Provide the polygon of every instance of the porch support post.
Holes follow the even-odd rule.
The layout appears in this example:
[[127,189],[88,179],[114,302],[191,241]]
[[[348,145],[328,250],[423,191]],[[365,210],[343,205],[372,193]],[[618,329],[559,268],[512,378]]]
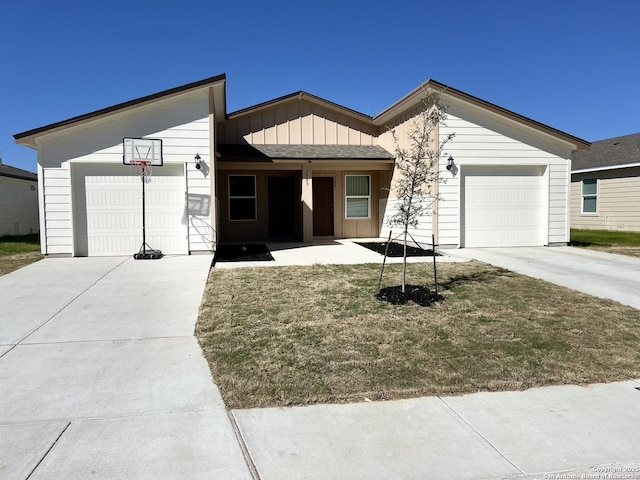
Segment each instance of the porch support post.
[[303,242],[311,242],[313,239],[313,200],[312,177],[312,169],[310,163],[302,166],[302,193],[301,197],[302,205],[303,235]]

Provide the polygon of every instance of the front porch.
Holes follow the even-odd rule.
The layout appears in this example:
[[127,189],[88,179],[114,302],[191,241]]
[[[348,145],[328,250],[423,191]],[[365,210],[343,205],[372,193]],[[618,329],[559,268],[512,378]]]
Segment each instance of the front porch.
[[[348,149],[348,158],[339,158],[340,146],[332,146],[331,158],[317,158],[321,153],[316,146],[278,146],[220,145],[221,156],[216,163],[216,194],[218,201],[218,241],[287,241],[310,242],[327,239],[379,237],[393,171],[393,157],[380,147]],[[268,147],[277,147],[279,152],[270,152],[285,158],[275,158],[264,155],[258,158],[250,151],[268,151]]]

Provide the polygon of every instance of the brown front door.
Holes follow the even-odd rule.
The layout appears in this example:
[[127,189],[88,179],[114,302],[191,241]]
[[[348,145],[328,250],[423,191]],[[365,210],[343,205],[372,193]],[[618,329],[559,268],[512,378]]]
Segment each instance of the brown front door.
[[334,231],[333,193],[333,177],[312,177],[313,191],[313,236],[334,236]]

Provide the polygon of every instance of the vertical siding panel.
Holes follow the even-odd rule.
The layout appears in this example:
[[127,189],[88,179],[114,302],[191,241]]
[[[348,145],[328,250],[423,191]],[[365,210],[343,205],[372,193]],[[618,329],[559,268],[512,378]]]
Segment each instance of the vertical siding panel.
[[348,131],[348,145],[359,145],[361,144],[359,124],[357,120],[349,118],[348,123],[349,130]]
[[264,139],[264,143],[271,144],[277,143],[277,136],[275,118],[275,109],[269,109],[263,112],[263,117]]
[[250,143],[257,144],[264,144],[265,135],[263,128],[263,117],[261,112],[251,115],[250,120],[251,138]]
[[290,144],[289,131],[289,124],[287,116],[287,105],[281,105],[276,107],[274,115],[276,126],[276,143],[281,144]]
[[337,125],[337,144],[342,145],[349,145],[349,128],[347,124],[347,120],[346,116],[342,115],[336,115]]
[[300,102],[301,131],[301,143],[306,145],[307,144],[313,144],[314,142],[313,117],[310,104],[306,102]]
[[312,109],[313,129],[313,143],[317,145],[322,145],[326,144],[325,116],[325,113],[323,109],[319,107],[314,105]]
[[301,133],[301,128],[300,109],[299,102],[295,101],[287,105],[287,110],[289,126],[289,144],[301,144],[302,140]]
[[334,145],[338,143],[337,134],[336,114],[330,110],[325,110],[325,138],[326,144]]

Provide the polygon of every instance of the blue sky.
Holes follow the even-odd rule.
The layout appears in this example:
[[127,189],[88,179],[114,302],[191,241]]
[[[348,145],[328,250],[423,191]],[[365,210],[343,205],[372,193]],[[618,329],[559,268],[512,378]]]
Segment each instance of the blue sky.
[[5,164],[36,171],[36,151],[15,144],[13,134],[226,72],[229,113],[301,89],[372,116],[378,113],[424,81],[430,78],[589,141],[640,132],[640,0],[447,0],[344,0],[300,1],[140,0],[98,2],[71,0],[4,0],[0,5],[0,154]]

